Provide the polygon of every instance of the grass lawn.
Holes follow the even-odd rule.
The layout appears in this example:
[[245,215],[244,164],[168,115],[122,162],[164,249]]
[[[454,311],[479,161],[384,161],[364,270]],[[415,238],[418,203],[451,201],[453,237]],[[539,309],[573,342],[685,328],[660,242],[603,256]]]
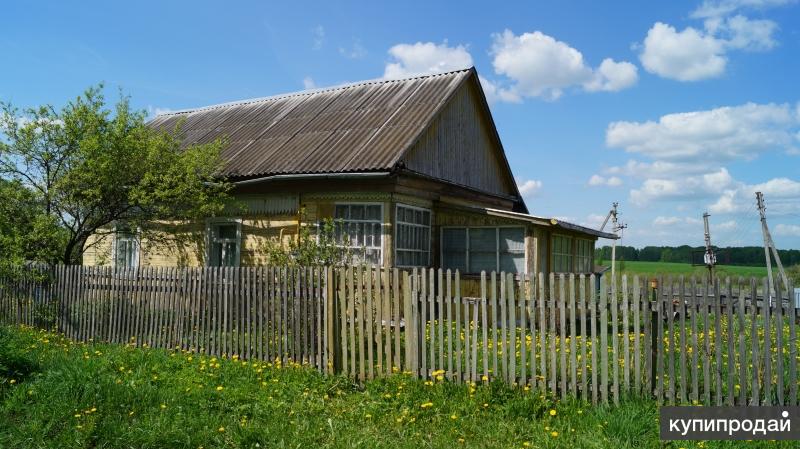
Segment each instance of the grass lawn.
[[[695,266],[685,263],[655,262],[631,261],[624,261],[624,268],[622,273],[632,275],[653,274],[653,273],[669,275],[681,275],[692,276],[690,275],[702,276],[706,275],[707,271],[705,267],[699,266]],[[736,277],[765,277],[767,274],[766,267],[732,266],[733,265],[717,265],[717,273],[723,277],[727,276]],[[603,265],[610,265],[610,261],[603,261]]]
[[[531,392],[508,388],[499,383],[475,386],[413,380],[403,374],[371,382],[361,389],[342,377],[325,377],[306,367],[218,359],[195,354],[100,344],[92,345],[71,342],[57,335],[31,329],[0,327],[0,448],[132,447],[137,448],[291,447],[296,448],[335,447],[393,447],[603,448],[758,447],[759,443],[731,442],[659,442],[657,426],[657,409],[651,401],[629,399],[617,407],[593,407],[581,402],[556,403]],[[796,442],[786,442],[768,447],[796,447]]]

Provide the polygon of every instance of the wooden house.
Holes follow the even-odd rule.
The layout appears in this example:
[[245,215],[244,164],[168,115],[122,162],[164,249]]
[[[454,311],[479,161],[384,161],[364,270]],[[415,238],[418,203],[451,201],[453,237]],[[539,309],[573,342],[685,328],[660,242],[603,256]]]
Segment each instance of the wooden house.
[[517,187],[475,69],[397,80],[378,80],[161,114],[149,123],[158,129],[171,129],[181,120],[187,146],[226,137],[224,176],[234,184],[234,196],[245,208],[224,216],[185,226],[182,231],[194,237],[177,249],[150,248],[133,234],[121,231],[107,241],[97,242],[85,253],[84,264],[128,266],[256,265],[265,263],[265,244],[295,238],[300,227],[331,217],[343,225],[354,254],[365,262],[398,267],[439,267],[459,270],[467,275],[482,271],[591,273],[595,241],[614,235],[530,213]]

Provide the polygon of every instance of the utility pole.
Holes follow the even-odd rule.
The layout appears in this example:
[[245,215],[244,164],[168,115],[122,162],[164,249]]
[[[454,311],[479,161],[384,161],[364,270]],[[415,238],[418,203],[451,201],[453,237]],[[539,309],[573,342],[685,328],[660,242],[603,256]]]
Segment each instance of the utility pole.
[[784,287],[788,292],[788,279],[783,268],[780,258],[768,227],[765,212],[765,206],[762,192],[756,192],[757,206],[759,211],[762,228],[762,231],[769,284],[770,285],[768,294],[771,299],[774,283],[773,282],[772,267],[770,257],[770,251],[775,258],[776,264]]
[[610,218],[612,221],[612,233],[614,233],[617,238],[613,239],[612,244],[612,255],[611,259],[612,267],[612,282],[615,282],[616,277],[615,276],[616,272],[615,268],[616,252],[616,243],[619,237],[617,233],[627,227],[627,224],[618,224],[618,202],[612,203],[612,208],[607,215],[600,229],[601,231],[605,228]]
[[704,258],[704,262],[708,269],[709,273],[709,280],[713,285],[714,275],[714,267],[717,261],[711,242],[710,229],[709,224],[709,220],[710,215],[706,212],[703,214],[704,226],[705,250]]

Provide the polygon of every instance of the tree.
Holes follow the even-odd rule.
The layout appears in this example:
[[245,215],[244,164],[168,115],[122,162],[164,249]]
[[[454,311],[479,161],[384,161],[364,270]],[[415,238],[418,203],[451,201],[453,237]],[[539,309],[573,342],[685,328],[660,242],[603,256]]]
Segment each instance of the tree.
[[[46,262],[80,263],[90,236],[111,234],[117,224],[140,230],[142,237],[155,244],[168,242],[170,233],[157,232],[166,224],[212,216],[221,212],[228,198],[229,184],[217,176],[222,165],[220,154],[223,141],[182,148],[180,129],[156,130],[146,124],[144,111],[131,111],[128,97],[122,95],[112,111],[107,109],[101,85],[87,90],[60,110],[47,105],[21,112],[8,103],[0,103],[0,132],[4,137],[0,142],[0,178],[12,183],[12,190],[31,194],[41,226],[51,228],[48,246],[57,244],[61,251]],[[39,254],[43,259],[49,254]]]
[[22,264],[29,261],[46,260],[52,260],[59,255],[64,243],[66,235],[57,225],[52,217],[43,213],[35,194],[19,182],[0,179],[0,256],[0,272],[9,266]]

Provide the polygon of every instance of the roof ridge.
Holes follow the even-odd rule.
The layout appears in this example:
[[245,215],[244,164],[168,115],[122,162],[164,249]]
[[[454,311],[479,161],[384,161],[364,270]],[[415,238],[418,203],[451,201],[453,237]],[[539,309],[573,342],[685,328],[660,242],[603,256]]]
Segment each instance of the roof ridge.
[[466,68],[431,74],[416,75],[404,78],[377,78],[313,89],[308,89],[300,91],[283,93],[270,96],[251,98],[193,108],[189,108],[161,113],[156,115],[154,118],[186,114],[194,112],[211,110],[222,108],[252,104],[287,98],[303,96],[344,89],[372,84],[380,84],[394,82],[401,82],[419,79],[450,75],[474,70],[474,66]]

